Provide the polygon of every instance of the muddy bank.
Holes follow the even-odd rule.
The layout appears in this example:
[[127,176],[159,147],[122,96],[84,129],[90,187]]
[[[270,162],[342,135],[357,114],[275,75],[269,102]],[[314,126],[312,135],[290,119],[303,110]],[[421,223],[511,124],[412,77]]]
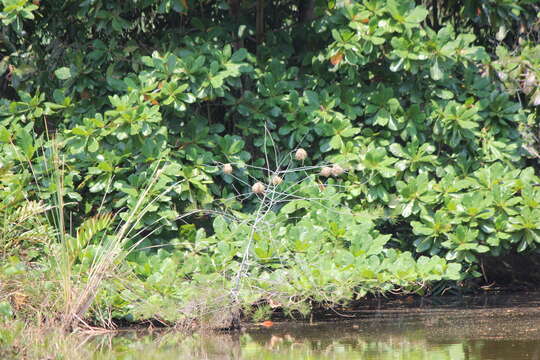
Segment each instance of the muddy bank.
[[[311,321],[274,321],[271,326],[259,324],[244,324],[242,331],[226,333],[205,332],[179,338],[174,332],[130,332],[107,337],[107,343],[111,343],[108,354],[115,353],[115,343],[130,344],[132,359],[143,359],[142,352],[160,354],[177,358],[235,359],[438,359],[458,360],[463,359],[481,360],[486,359],[540,359],[540,292],[529,292],[516,295],[500,294],[487,294],[483,296],[438,299],[434,301],[416,299],[412,302],[402,300],[391,300],[371,303],[342,315]],[[104,338],[97,337],[91,341],[104,342]]]

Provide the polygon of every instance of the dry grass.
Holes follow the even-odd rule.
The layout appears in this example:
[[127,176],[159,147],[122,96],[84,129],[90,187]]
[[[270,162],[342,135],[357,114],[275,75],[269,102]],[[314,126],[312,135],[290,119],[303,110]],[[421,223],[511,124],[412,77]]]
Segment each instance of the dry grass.
[[[73,234],[72,225],[66,218],[65,190],[64,181],[65,163],[56,144],[53,140],[50,155],[46,158],[47,151],[41,149],[45,158],[44,164],[51,183],[55,184],[56,196],[47,204],[27,200],[22,202],[15,211],[6,212],[0,237],[0,257],[5,259],[10,249],[16,248],[23,242],[45,244],[49,256],[44,263],[50,269],[40,272],[26,271],[16,276],[10,276],[0,283],[0,298],[8,299],[13,306],[32,319],[32,314],[46,317],[62,329],[71,329],[81,326],[88,327],[85,318],[105,280],[115,277],[119,266],[127,255],[137,247],[151,232],[142,238],[134,231],[151,206],[179,183],[176,183],[154,198],[150,198],[151,190],[158,180],[163,170],[157,163],[153,172],[134,207],[128,210],[124,220],[120,222],[117,228],[113,228],[117,214],[101,213],[101,207],[96,216],[87,219]],[[88,270],[83,273],[74,270],[78,254],[90,241],[100,249],[92,260]],[[31,161],[27,159],[31,173],[35,174]],[[31,278],[29,273],[35,276],[42,275],[43,279]],[[46,294],[55,301],[48,301],[46,297],[39,294]],[[34,174],[34,180],[39,190],[39,181]],[[46,219],[53,220],[49,224]]]
[[[136,204],[129,212],[126,220],[122,221],[118,228],[113,231],[107,231],[108,236],[103,236],[99,244],[101,250],[94,259],[87,274],[85,274],[86,281],[77,286],[72,286],[71,282],[67,281],[66,288],[66,305],[62,322],[63,326],[68,329],[81,324],[85,324],[84,319],[87,312],[92,305],[104,280],[114,276],[119,266],[128,254],[136,248],[146,237],[134,239],[133,232],[149,209],[157,200],[171,190],[172,186],[155,198],[149,200],[149,193],[161,175],[163,169],[156,168]],[[68,274],[72,265],[69,261],[63,270]],[[67,243],[63,247],[63,255],[69,253]],[[113,223],[111,218],[109,224]]]

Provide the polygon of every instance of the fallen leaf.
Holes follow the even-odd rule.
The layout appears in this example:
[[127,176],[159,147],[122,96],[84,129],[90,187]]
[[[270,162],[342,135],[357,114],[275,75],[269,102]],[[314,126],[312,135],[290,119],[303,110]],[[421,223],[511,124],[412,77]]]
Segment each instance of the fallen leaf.
[[149,96],[145,94],[143,96],[145,100],[146,101],[150,101],[152,105],[159,105],[159,102],[157,100],[153,99]]
[[343,59],[343,53],[339,52],[337,53],[331,57],[330,62],[331,60],[332,65],[338,65]]

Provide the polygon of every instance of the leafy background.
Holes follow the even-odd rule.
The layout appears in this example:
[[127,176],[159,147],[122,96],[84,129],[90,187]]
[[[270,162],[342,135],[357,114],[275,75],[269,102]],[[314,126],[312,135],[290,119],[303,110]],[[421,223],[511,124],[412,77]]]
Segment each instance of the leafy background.
[[[62,226],[77,242],[74,266],[89,267],[100,246],[100,235],[130,214],[157,168],[162,172],[150,192],[145,214],[136,225],[138,250],[129,255],[127,265],[151,297],[137,307],[132,290],[111,283],[101,301],[114,303],[121,316],[153,317],[168,304],[188,303],[201,288],[221,278],[223,289],[231,289],[249,236],[249,224],[262,200],[250,191],[255,178],[267,182],[268,171],[286,163],[311,169],[308,174],[289,172],[274,191],[290,191],[312,201],[290,197],[274,205],[250,252],[253,259],[243,296],[250,305],[260,299],[301,310],[304,299],[332,303],[398,288],[413,292],[431,281],[468,279],[480,276],[482,259],[516,253],[534,254],[540,242],[540,191],[538,173],[538,107],[540,103],[539,8],[534,0],[450,1],[369,0],[313,1],[205,1],[199,0],[77,1],[1,0],[3,24],[0,67],[0,163],[1,211],[4,222],[3,256],[16,264],[38,262],[51,252],[57,240],[26,235],[36,217],[52,220],[41,210],[33,210],[30,222],[12,225],[26,207],[58,203],[58,191],[70,224]],[[119,215],[82,237],[90,221],[108,213]],[[317,167],[336,164],[346,171],[339,176],[319,176]],[[307,150],[308,157],[300,162],[291,156],[299,147]],[[225,162],[234,165],[232,176],[221,169]],[[175,313],[162,318],[175,320]]]

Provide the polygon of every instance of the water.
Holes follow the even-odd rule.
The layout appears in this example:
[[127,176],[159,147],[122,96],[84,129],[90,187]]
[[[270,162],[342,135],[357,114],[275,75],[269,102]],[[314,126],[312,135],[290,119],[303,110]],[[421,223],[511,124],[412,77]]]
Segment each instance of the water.
[[354,312],[355,319],[337,320],[334,315],[331,321],[313,322],[277,322],[271,327],[253,325],[236,334],[197,334],[188,336],[173,332],[159,333],[123,332],[119,334],[95,337],[84,346],[93,347],[94,359],[393,359],[468,360],[483,359],[540,359],[540,293],[529,293],[515,296],[487,296],[467,299],[463,302],[440,305],[421,303],[395,303],[383,306],[372,305]]

